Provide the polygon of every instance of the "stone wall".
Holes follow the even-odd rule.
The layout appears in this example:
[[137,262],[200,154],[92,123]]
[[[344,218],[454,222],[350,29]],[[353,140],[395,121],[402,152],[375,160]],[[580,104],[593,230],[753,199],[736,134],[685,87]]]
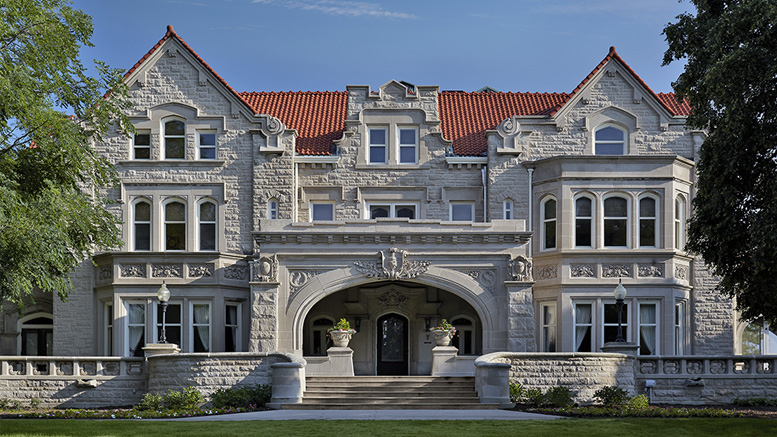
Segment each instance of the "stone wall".
[[268,385],[272,383],[272,364],[292,361],[289,355],[278,353],[242,353],[204,354],[194,353],[153,356],[148,358],[148,392],[153,393],[165,393],[171,390],[179,390],[186,387],[194,387],[207,398],[218,389],[240,386]]

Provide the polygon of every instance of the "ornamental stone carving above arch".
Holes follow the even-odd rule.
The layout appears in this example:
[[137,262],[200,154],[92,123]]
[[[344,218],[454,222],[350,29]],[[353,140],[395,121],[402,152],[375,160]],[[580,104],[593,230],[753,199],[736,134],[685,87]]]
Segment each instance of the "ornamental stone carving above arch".
[[355,261],[354,263],[356,270],[370,278],[383,279],[394,281],[414,278],[425,272],[432,263],[424,260],[423,261],[407,261],[408,252],[394,247],[389,249],[378,252],[378,261],[374,262],[362,261]]

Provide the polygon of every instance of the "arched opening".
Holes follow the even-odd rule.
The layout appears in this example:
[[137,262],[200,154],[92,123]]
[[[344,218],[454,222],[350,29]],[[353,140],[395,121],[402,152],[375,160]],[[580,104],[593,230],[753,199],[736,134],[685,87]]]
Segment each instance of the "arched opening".
[[19,320],[20,344],[21,355],[38,356],[49,356],[53,354],[53,318],[51,314],[45,313],[35,313],[23,318]]
[[436,346],[428,329],[445,319],[461,324],[457,344],[461,346],[460,355],[482,355],[484,325],[476,309],[465,299],[453,292],[430,285],[406,281],[380,281],[352,286],[325,296],[310,307],[302,325],[302,351],[305,356],[325,355],[329,345],[324,332],[338,320],[344,317],[357,332],[351,340],[349,346],[353,351],[354,374],[361,375],[397,374],[426,375],[431,374],[432,349]]

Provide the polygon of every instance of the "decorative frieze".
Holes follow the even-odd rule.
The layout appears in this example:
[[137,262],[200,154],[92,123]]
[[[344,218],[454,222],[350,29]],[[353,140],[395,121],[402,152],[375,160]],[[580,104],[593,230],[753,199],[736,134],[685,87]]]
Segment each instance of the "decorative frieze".
[[588,264],[571,264],[571,277],[579,277],[594,278],[596,275],[595,271],[597,266]]
[[356,270],[368,277],[379,279],[396,280],[409,279],[414,278],[425,272],[431,264],[429,261],[415,261],[411,262],[406,259],[409,252],[394,247],[389,249],[378,252],[379,261],[375,262],[371,262],[355,261]]
[[208,264],[188,264],[188,277],[211,277],[213,274],[213,269],[212,265]]
[[152,265],[152,277],[175,278],[183,278],[183,264],[159,264],[157,265]]
[[120,273],[121,277],[126,278],[144,278],[147,276],[145,264],[126,264],[120,266]]
[[533,281],[532,274],[532,261],[526,257],[521,255],[519,255],[509,261],[508,265],[508,269],[512,279],[516,281]]
[[638,269],[638,277],[663,277],[663,265],[659,264],[639,264]]
[[404,309],[408,301],[408,297],[402,293],[398,291],[392,290],[384,293],[377,297],[377,301],[379,306],[383,309]]
[[602,265],[602,277],[609,278],[632,277],[632,266],[627,264],[609,264],[607,265]]
[[237,264],[229,266],[224,269],[224,275],[225,279],[240,280],[245,280],[247,277],[248,270],[247,266]]
[[553,279],[558,277],[558,268],[555,264],[551,266],[544,266],[536,268],[536,275],[538,280],[542,280]]
[[687,266],[682,265],[679,265],[675,266],[675,278],[679,280],[686,281],[688,280],[688,273],[689,267]]

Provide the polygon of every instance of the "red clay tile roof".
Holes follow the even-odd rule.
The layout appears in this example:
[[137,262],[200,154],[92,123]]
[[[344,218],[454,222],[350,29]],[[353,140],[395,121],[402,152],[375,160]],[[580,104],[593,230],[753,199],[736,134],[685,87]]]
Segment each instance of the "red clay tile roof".
[[347,108],[347,92],[341,91],[310,91],[306,92],[249,92],[239,93],[242,97],[257,114],[268,114],[278,118],[289,128],[296,129],[299,135],[296,142],[297,153],[304,155],[330,155],[334,140],[341,139],[344,131]]
[[678,102],[676,97],[674,93],[658,93],[657,96],[658,100],[674,115],[679,116],[688,116],[691,112],[691,108],[687,100],[683,100],[682,102]]
[[493,92],[485,93],[454,91],[442,91],[439,95],[439,108],[443,134],[445,138],[453,142],[453,150],[456,155],[469,156],[476,156],[484,154],[487,148],[485,131],[494,129],[504,120],[515,115],[523,116],[530,115],[546,116],[561,107],[569,98],[569,94],[563,93],[529,93]]

